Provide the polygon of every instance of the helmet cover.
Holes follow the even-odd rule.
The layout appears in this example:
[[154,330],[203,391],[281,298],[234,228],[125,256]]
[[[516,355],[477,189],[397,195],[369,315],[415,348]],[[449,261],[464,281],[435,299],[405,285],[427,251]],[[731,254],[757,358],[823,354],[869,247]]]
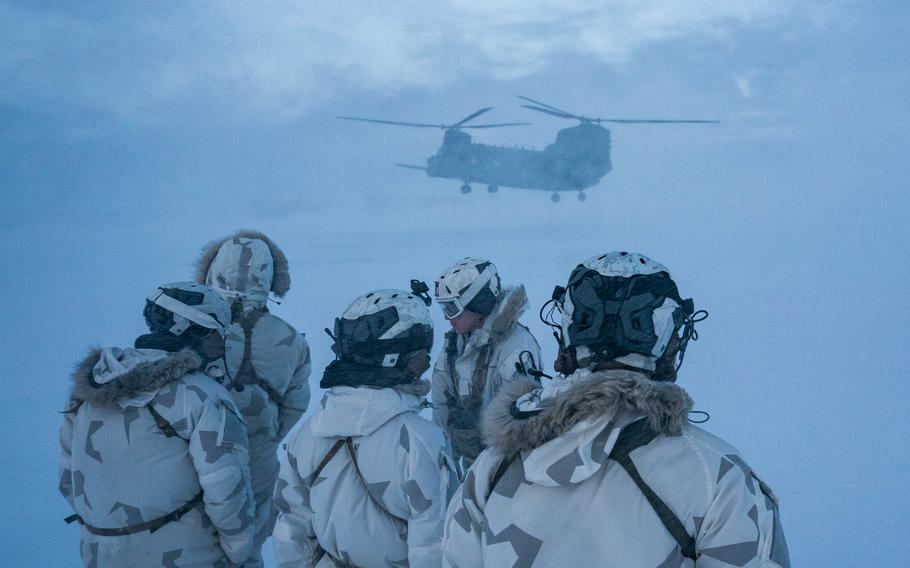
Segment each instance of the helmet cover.
[[564,347],[584,348],[604,359],[612,359],[636,367],[654,370],[656,361],[665,351],[673,334],[681,327],[694,308],[691,300],[682,300],[667,268],[663,265],[643,255],[624,251],[610,253],[589,258],[573,270],[565,289],[557,289],[556,299],[562,314],[561,324]]
[[435,296],[448,320],[457,317],[465,310],[470,310],[485,316],[490,314],[501,291],[501,282],[495,265],[489,260],[467,257],[458,261],[445,270],[435,282]]
[[180,336],[194,325],[202,329],[215,330],[222,336],[231,322],[230,306],[220,294],[211,288],[194,282],[177,282],[161,285],[148,296],[143,314],[150,329],[154,331],[165,330],[176,336]]
[[355,299],[335,321],[333,350],[339,358],[361,364],[394,368],[402,355],[423,349],[431,350],[433,342],[433,324],[428,310],[424,302],[412,293],[395,289],[384,289],[371,292]]

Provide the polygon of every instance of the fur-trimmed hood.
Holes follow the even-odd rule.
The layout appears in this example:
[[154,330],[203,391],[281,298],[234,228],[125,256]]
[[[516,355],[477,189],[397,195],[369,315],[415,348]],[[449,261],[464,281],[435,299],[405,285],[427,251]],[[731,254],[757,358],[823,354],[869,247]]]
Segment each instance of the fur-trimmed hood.
[[527,308],[528,304],[527,292],[522,284],[515,287],[504,288],[499,297],[492,313],[487,318],[482,328],[474,332],[467,338],[467,342],[463,344],[459,342],[459,346],[464,345],[464,353],[490,342],[499,343],[512,332],[520,317]]
[[526,291],[523,285],[504,289],[491,315],[485,325],[494,341],[499,339],[509,333],[518,321],[523,312],[527,309],[528,299]]
[[[201,255],[196,264],[195,281],[199,283],[208,285],[220,290],[246,292],[249,285],[253,288],[261,288],[267,296],[269,291],[277,297],[282,297],[289,291],[291,283],[287,258],[283,252],[271,239],[261,232],[253,230],[239,230],[232,234],[211,242],[203,248]],[[271,276],[262,268],[262,260],[255,260],[257,270],[252,270],[251,278],[256,281],[249,284],[237,282],[238,278],[232,270],[221,270],[220,278],[211,274],[213,266],[223,246],[230,241],[236,241],[239,247],[240,243],[238,239],[257,240],[265,244],[271,257]]]
[[105,349],[92,349],[86,357],[77,366],[72,376],[73,382],[71,398],[80,401],[89,401],[99,403],[111,403],[131,398],[140,393],[152,391],[198,370],[201,365],[201,358],[189,348],[174,354],[150,349],[131,349],[107,348]]
[[[596,372],[582,371],[544,387],[520,381],[509,384],[485,409],[482,428],[486,443],[499,452],[510,455],[525,451],[524,466],[529,480],[546,485],[578,482],[597,471],[605,462],[620,429],[632,421],[643,417],[658,434],[671,436],[680,435],[693,402],[683,388],[674,384],[652,381],[636,371],[609,370]],[[578,461],[565,478],[552,469],[567,459]]]

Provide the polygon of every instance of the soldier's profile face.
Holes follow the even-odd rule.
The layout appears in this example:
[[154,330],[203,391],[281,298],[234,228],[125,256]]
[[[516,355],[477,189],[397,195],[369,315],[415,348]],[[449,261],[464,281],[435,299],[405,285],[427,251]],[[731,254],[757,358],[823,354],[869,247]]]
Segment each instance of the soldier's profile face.
[[448,320],[457,335],[464,335],[470,333],[484,325],[485,317],[469,310],[465,310],[456,317]]

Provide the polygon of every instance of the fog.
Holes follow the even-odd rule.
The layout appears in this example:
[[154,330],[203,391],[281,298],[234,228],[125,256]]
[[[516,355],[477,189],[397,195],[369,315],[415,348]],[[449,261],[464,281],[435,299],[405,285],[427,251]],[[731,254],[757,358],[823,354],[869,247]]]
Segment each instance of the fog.
[[[910,340],[908,107],[910,7],[902,3],[667,3],[610,2],[601,10],[580,3],[505,2],[405,3],[397,10],[267,3],[254,10],[203,3],[187,8],[161,5],[130,11],[115,3],[53,8],[11,4],[0,8],[0,236],[0,282],[4,291],[0,367],[8,389],[0,404],[3,505],[0,509],[3,566],[78,566],[78,529],[61,522],[71,511],[57,492],[57,433],[73,367],[91,346],[129,345],[143,330],[143,298],[160,283],[188,279],[201,246],[240,227],[262,230],[278,243],[290,259],[292,288],[274,312],[306,333],[313,353],[313,393],[332,355],[325,332],[350,300],[374,288],[406,287],[410,278],[432,279],[463,255],[495,261],[506,284],[526,284],[533,307],[523,317],[542,345],[549,369],[556,345],[536,311],[579,261],[610,250],[640,251],[669,266],[683,295],[711,313],[688,352],[679,382],[712,418],[704,427],[734,444],[778,496],[794,566],[893,566],[908,555],[910,456],[904,415],[910,402],[899,357]],[[478,142],[543,149],[571,122],[521,109],[519,93],[588,117],[718,119],[718,125],[614,125],[611,172],[579,202],[569,193],[556,205],[546,192],[504,188],[490,195],[481,184],[463,196],[457,182],[394,167],[399,162],[419,164],[438,149],[443,132],[338,121],[336,114],[447,124],[489,105],[488,122],[533,122],[528,126],[471,132]],[[434,306],[438,351],[447,324]]]

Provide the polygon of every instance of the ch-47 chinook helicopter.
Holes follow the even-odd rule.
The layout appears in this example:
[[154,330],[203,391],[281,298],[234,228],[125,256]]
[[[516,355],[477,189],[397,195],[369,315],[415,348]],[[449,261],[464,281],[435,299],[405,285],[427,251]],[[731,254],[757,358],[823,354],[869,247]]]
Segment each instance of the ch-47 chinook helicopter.
[[444,132],[443,142],[436,154],[428,158],[426,166],[396,164],[401,167],[424,170],[428,176],[461,180],[461,193],[471,193],[471,183],[485,183],[489,192],[494,193],[500,186],[549,191],[553,202],[560,201],[560,192],[575,191],[579,200],[586,200],[585,189],[596,185],[611,169],[611,133],[601,123],[637,124],[718,123],[714,120],[687,120],[592,118],[570,113],[530,98],[519,96],[523,100],[532,104],[520,105],[526,108],[561,118],[578,120],[580,124],[557,131],[556,141],[541,150],[505,147],[472,142],[471,136],[462,130],[525,125],[530,123],[467,124],[493,108],[489,107],[477,111],[454,124],[428,124],[343,116],[337,118],[356,121],[425,128],[441,128]]

